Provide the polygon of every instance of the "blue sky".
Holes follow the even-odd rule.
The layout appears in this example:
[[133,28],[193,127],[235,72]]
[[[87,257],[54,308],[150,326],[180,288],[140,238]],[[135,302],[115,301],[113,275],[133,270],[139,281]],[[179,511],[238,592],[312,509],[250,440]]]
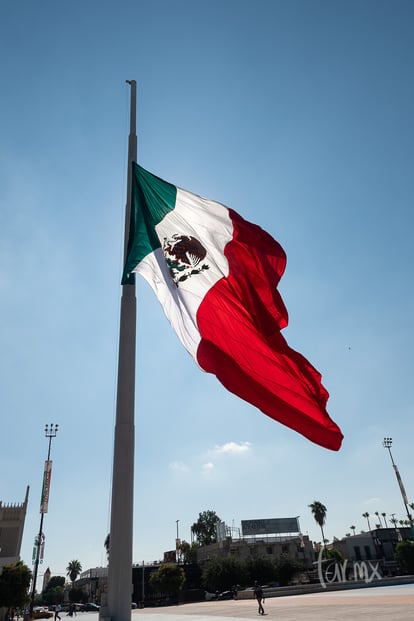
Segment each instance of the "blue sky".
[[214,377],[201,372],[182,348],[145,281],[138,281],[134,562],[157,560],[174,546],[177,519],[180,538],[190,540],[190,527],[202,510],[213,509],[229,525],[239,526],[242,519],[299,516],[302,531],[316,541],[321,537],[307,505],[318,499],[328,508],[325,532],[328,539],[368,527],[361,513],[385,512],[404,519],[404,507],[382,437],[393,436],[393,451],[411,503],[414,499],[413,424],[413,211],[414,7],[411,1],[294,1],[260,0],[74,2],[21,0],[0,5],[0,49],[2,86],[0,130],[1,473],[0,499],[6,503],[21,502],[30,484],[29,504],[21,558],[31,565],[32,542],[39,527],[39,506],[43,466],[47,451],[44,423],[59,423],[60,430],[52,445],[53,472],[49,512],[45,517],[45,566],[61,576],[70,560],[78,558],[84,569],[105,564],[104,540],[109,528],[110,496],[129,115],[129,78],[138,80],[138,158],[141,165],[174,184],[228,205],[272,234],[287,251],[288,265],[280,286],[291,319],[285,337],[320,370],[330,395],[328,411],[346,436],[340,453],[326,451],[278,424],[224,390]]

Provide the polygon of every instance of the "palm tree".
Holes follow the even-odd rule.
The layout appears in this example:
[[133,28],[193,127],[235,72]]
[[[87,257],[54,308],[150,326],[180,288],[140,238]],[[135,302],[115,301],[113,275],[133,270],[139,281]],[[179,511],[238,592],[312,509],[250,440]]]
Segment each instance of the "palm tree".
[[385,512],[381,513],[381,514],[384,520],[385,526],[387,529],[388,527],[386,517],[386,513]]
[[369,514],[370,513],[366,512],[362,514],[362,518],[363,517],[367,519],[368,527],[369,531],[371,531],[371,529],[369,519]]
[[379,512],[377,511],[376,510],[375,514],[377,517],[379,521],[379,528],[382,528],[382,524]]
[[66,569],[67,571],[67,575],[70,579],[72,583],[72,588],[74,587],[74,583],[81,572],[82,572],[82,568],[81,563],[77,560],[73,560],[71,561],[70,561]]
[[317,523],[321,528],[322,540],[323,545],[325,545],[325,538],[323,528],[325,522],[327,510],[325,506],[319,501],[315,501],[309,505],[314,518]]
[[350,528],[353,532],[353,535],[355,535],[355,531],[356,529],[355,525],[351,525]]

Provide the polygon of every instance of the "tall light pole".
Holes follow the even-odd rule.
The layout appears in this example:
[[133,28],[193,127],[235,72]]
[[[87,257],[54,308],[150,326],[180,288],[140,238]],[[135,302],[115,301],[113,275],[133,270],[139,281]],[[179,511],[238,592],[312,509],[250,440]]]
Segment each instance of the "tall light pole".
[[33,578],[30,605],[30,617],[32,617],[37,578],[40,555],[43,537],[43,525],[44,515],[48,510],[48,506],[52,466],[52,462],[50,461],[51,445],[52,438],[56,437],[58,430],[58,424],[45,424],[45,435],[49,440],[47,458],[45,464],[41,496],[40,513],[41,514],[39,531],[37,538],[36,555],[34,563]]
[[178,523],[179,525],[179,520],[176,520],[176,562],[179,563],[181,555],[181,543],[179,537],[179,528]]
[[407,496],[405,490],[398,468],[395,463],[391,451],[392,441],[392,437],[385,437],[383,441],[383,446],[388,449],[391,460],[396,476],[399,486],[405,507],[407,515],[408,520],[411,525],[411,528],[413,528],[413,520],[411,515],[409,511],[408,502]]

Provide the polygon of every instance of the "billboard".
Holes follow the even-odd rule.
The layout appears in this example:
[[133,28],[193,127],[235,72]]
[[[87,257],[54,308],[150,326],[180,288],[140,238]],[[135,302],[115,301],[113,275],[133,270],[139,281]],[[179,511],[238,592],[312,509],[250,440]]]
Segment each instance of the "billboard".
[[264,519],[242,520],[241,524],[243,536],[268,535],[294,533],[300,533],[298,518],[296,517],[292,517],[290,518],[276,518]]

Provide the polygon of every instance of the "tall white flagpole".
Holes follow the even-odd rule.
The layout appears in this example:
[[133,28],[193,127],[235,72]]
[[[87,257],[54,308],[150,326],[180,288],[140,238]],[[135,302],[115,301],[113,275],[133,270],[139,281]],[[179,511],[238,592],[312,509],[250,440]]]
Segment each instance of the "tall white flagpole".
[[[109,551],[108,588],[107,606],[101,607],[100,618],[115,621],[131,621],[132,584],[133,513],[134,463],[134,436],[135,432],[134,419],[135,384],[136,328],[136,308],[135,283],[122,285],[120,320],[116,415],[114,445]],[[130,129],[128,147],[127,199],[125,217],[124,262],[126,258],[130,222],[131,204],[132,162],[137,160],[136,113],[136,80],[127,81],[131,88],[130,111]]]

